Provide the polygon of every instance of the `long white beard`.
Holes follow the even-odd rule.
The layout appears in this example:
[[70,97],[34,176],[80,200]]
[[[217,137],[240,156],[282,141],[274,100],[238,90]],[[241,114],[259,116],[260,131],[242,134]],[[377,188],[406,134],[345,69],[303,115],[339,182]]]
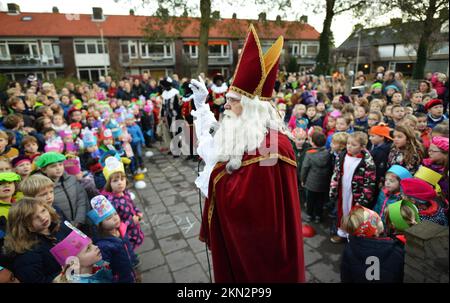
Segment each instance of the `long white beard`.
[[289,136],[291,135],[287,130],[283,122],[273,106],[269,102],[261,101],[256,98],[252,99],[242,96],[241,103],[243,107],[242,115],[238,116],[229,110],[224,111],[224,116],[217,131],[214,136],[214,143],[218,152],[217,159],[220,162],[228,162],[225,169],[230,173],[240,168],[242,164],[242,157],[245,152],[252,152],[261,146],[270,128],[277,130]]

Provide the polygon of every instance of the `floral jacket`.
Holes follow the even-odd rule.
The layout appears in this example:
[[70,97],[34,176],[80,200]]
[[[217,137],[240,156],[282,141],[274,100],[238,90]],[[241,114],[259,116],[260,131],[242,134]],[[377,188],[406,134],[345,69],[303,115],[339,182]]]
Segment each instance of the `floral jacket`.
[[388,158],[388,169],[392,166],[396,164],[404,167],[405,168],[413,175],[415,174],[421,164],[422,158],[423,157],[419,154],[414,154],[413,159],[413,160],[407,163],[404,159],[404,152],[398,149],[393,145],[392,145]]
[[[365,207],[372,208],[376,186],[376,168],[372,157],[367,150],[362,150],[363,159],[358,165],[354,173],[352,180],[352,185],[353,205],[357,203]],[[339,212],[339,206],[342,195],[341,190],[342,177],[343,175],[344,160],[347,153],[345,149],[336,159],[334,170],[330,185],[330,198],[338,201],[338,214]]]

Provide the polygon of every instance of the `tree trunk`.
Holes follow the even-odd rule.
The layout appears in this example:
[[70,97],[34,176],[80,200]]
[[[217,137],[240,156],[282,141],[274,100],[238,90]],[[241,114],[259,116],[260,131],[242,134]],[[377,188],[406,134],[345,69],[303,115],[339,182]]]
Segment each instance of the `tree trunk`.
[[198,74],[204,72],[206,76],[208,72],[208,46],[209,32],[211,13],[211,0],[200,0],[200,9],[201,13],[200,28],[199,54],[198,57],[198,71],[197,69]]
[[430,41],[430,37],[432,34],[434,26],[433,25],[434,21],[433,17],[436,12],[436,0],[431,0],[426,14],[426,18],[423,24],[422,34],[419,43],[417,53],[416,61],[413,72],[413,79],[424,79],[425,67],[427,62],[429,45]]
[[332,20],[334,16],[334,10],[335,0],[326,0],[326,16],[324,20],[322,33],[320,35],[320,46],[319,52],[316,59],[316,67],[315,74],[322,75],[329,75],[329,58],[330,48],[331,28]]

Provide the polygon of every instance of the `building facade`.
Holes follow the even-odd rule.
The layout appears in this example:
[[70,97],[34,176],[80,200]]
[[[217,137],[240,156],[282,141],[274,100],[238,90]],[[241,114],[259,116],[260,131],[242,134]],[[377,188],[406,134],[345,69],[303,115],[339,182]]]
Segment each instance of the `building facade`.
[[[175,17],[162,26],[157,30],[165,33],[166,38],[150,39],[143,33],[146,27],[161,21],[155,17],[128,15],[103,15],[101,8],[93,8],[93,15],[83,14],[61,14],[56,10],[52,13],[24,13],[16,6],[15,10],[0,13],[0,72],[12,80],[21,80],[31,73],[42,79],[52,80],[58,77],[74,77],[95,82],[100,76],[113,71],[121,75],[136,75],[149,72],[156,78],[174,73],[189,77],[195,73],[197,69],[200,19]],[[222,73],[227,77],[231,77],[244,41],[249,24],[254,23],[260,37],[263,51],[267,50],[280,34],[285,37],[285,48],[282,53],[297,57],[299,70],[312,67],[319,48],[319,33],[312,27],[304,22],[259,20],[227,19],[217,18],[210,29],[208,47],[208,74]],[[180,18],[185,25],[175,33],[169,29],[175,27]],[[282,56],[281,67],[285,63]]]
[[[356,64],[358,64],[357,70],[362,71],[366,74],[374,73],[378,66],[383,66],[387,69],[401,72],[406,76],[411,76],[416,60],[417,45],[419,40],[417,32],[417,26],[420,26],[416,22],[402,23],[395,19],[389,25],[380,27],[365,29],[352,33],[332,54],[334,63],[341,72],[352,71],[356,71]],[[441,28],[440,33],[435,33],[432,43],[430,53],[425,70],[427,72],[440,72],[448,74],[449,68],[449,50],[448,23]]]

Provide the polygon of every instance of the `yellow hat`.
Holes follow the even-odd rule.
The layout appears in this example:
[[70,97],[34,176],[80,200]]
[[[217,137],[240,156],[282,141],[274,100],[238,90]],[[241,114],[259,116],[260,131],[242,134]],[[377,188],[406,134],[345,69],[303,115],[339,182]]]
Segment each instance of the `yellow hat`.
[[441,193],[441,189],[438,183],[439,181],[442,177],[442,175],[435,171],[422,165],[415,174],[414,177],[418,178],[424,181],[425,181],[434,187],[437,193]]
[[114,157],[108,157],[105,161],[105,166],[103,170],[103,173],[106,180],[108,180],[110,176],[114,173],[119,172],[125,173],[125,171],[123,163],[116,158]]

